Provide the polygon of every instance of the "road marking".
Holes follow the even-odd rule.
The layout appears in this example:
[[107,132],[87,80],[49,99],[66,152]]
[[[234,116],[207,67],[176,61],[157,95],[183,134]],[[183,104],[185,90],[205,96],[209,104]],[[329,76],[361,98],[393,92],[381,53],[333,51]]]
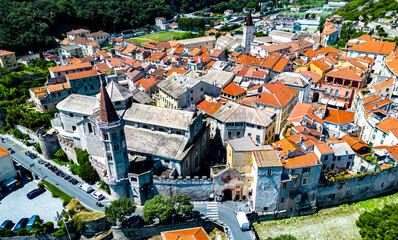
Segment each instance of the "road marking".
[[12,146],[16,145],[16,143],[12,143],[12,144],[9,145]]
[[22,150],[19,152],[23,153],[27,151],[26,149]]
[[206,203],[206,217],[207,217],[214,220],[218,220],[218,206],[217,202],[208,202],[210,203]]

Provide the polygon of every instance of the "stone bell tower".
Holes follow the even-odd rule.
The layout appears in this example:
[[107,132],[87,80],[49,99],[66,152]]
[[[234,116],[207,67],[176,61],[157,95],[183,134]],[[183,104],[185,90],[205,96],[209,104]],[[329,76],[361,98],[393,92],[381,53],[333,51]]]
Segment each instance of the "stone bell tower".
[[250,51],[251,45],[254,39],[255,26],[253,24],[251,13],[251,11],[249,11],[248,17],[247,17],[243,32],[243,41],[242,43],[244,48],[244,52],[246,53],[250,53]]
[[115,198],[129,198],[129,184],[128,180],[129,162],[127,154],[127,149],[124,128],[124,123],[123,119],[119,117],[105,88],[105,84],[102,83],[100,97],[100,116],[98,122],[98,124],[101,134],[102,147],[104,152],[105,162],[107,169],[107,174],[104,178],[104,180],[110,187],[112,196]]

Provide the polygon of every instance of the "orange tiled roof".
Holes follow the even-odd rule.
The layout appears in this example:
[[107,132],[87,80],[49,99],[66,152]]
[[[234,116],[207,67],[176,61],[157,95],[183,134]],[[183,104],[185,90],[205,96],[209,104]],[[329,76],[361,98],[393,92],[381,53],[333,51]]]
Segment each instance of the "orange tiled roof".
[[220,55],[220,54],[224,51],[220,49],[216,49],[209,55],[212,57],[219,57]]
[[205,100],[204,99],[201,103],[197,104],[197,107],[201,109],[203,111],[211,115],[215,113],[222,105],[222,103],[225,103],[229,101],[225,99],[222,99],[218,102],[209,102]]
[[66,76],[69,80],[73,80],[78,79],[90,77],[97,76],[99,75],[97,71],[95,70],[87,70],[89,71],[84,71],[75,73],[67,74]]
[[330,53],[340,53],[341,51],[333,47],[329,46],[330,47],[325,47],[318,50],[315,52],[327,54]]
[[374,85],[373,88],[375,91],[378,91],[389,86],[393,85],[394,83],[394,78],[391,78],[387,80],[380,84]]
[[63,83],[60,83],[51,85],[47,85],[47,88],[49,92],[53,92],[60,91],[66,89],[70,89],[69,83],[67,82]]
[[102,74],[103,74],[107,71],[111,69],[107,63],[97,63],[95,66],[98,71]]
[[380,99],[382,97],[378,95],[373,95],[362,99],[363,104],[366,105],[372,102]]
[[262,60],[260,60],[256,58],[246,54],[243,54],[241,55],[234,60],[236,63],[245,64],[255,65],[259,66],[260,65]]
[[328,145],[326,142],[319,142],[315,144],[315,145],[321,154],[329,154],[333,153],[333,151]]
[[316,67],[320,69],[321,71],[325,71],[331,68],[331,66],[325,62],[328,60],[326,58],[323,58],[315,60],[309,63],[312,64]]
[[392,129],[398,128],[398,119],[392,117],[388,117],[380,122],[375,126],[384,132],[388,134]]
[[220,92],[226,94],[233,96],[237,96],[247,91],[233,82],[231,82]]
[[396,45],[395,42],[386,42],[370,40],[370,41],[365,42],[357,45],[349,49],[349,51],[366,52],[374,53],[378,54],[382,54],[386,55],[391,54],[393,50],[394,50]]
[[307,56],[311,59],[315,56],[319,54],[311,48],[308,49],[308,50],[304,52],[304,55]]
[[275,82],[266,84],[265,88],[269,90],[272,93],[265,92],[261,93],[260,97],[255,101],[258,102],[268,105],[273,106],[282,107],[289,103],[289,102],[294,96],[298,94],[299,90],[293,89],[288,88],[287,86],[282,83],[278,81]]
[[365,40],[370,41],[374,39],[369,35],[367,34],[364,34],[359,37],[355,38],[355,39],[361,40]]
[[275,144],[274,148],[278,149],[279,151],[280,156],[283,157],[287,155],[288,155],[289,151],[291,152],[296,151],[303,153],[303,152],[297,144],[292,141],[285,138],[283,138],[280,140],[275,142],[274,144]]
[[308,70],[306,71],[301,71],[300,74],[313,78],[312,79],[311,81],[314,83],[318,83],[322,78],[322,76],[317,73],[313,71]]
[[280,59],[277,63],[273,68],[273,71],[278,72],[282,72],[288,64],[289,63],[289,59],[285,58],[280,58]]
[[276,65],[278,61],[281,57],[281,55],[277,53],[274,53],[272,54],[266,58],[266,60],[260,65],[266,68],[271,69]]
[[172,73],[176,72],[182,75],[186,73],[187,71],[188,70],[172,67],[174,68],[172,68],[166,73],[164,74],[167,76],[171,75]]
[[201,49],[199,48],[193,48],[189,53],[190,56],[194,56],[198,55],[201,51]]
[[316,165],[321,163],[315,153],[309,153],[304,155],[303,155],[288,159],[288,161],[286,161],[282,159],[282,164],[283,164],[285,168],[298,168]]
[[2,157],[10,153],[9,151],[4,148],[0,146],[0,157]]
[[362,81],[363,76],[361,76],[362,73],[363,72],[353,68],[336,68],[338,69],[334,69],[328,73],[327,72],[327,76],[329,76],[339,78],[354,80],[358,81]]
[[164,236],[165,240],[210,240],[209,236],[207,234],[203,229],[202,227],[198,227],[196,228],[184,229],[165,232],[160,233]]
[[84,63],[80,63],[68,65],[63,65],[49,68],[49,70],[55,73],[56,72],[68,71],[78,69],[87,68],[91,67],[91,64],[88,62],[82,62]]
[[354,120],[354,114],[355,113],[346,111],[333,109],[327,109],[327,113],[325,114],[324,121],[335,123],[339,125],[355,121]]
[[142,78],[139,80],[138,81],[141,87],[145,89],[147,89],[157,83],[157,80],[152,76],[147,79],[143,78]]

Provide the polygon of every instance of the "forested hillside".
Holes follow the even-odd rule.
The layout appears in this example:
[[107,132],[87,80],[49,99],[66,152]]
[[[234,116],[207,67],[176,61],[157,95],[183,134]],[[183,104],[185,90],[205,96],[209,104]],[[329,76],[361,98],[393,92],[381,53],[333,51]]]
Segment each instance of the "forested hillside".
[[353,20],[351,21],[357,20],[362,16],[364,21],[371,21],[381,16],[388,11],[398,10],[398,2],[395,0],[378,0],[377,2],[373,0],[353,0],[343,7],[337,10],[336,14],[343,16],[347,20]]
[[[154,18],[158,16],[169,18],[176,13],[186,13],[205,8],[223,2],[222,0],[22,0],[18,1],[12,0],[0,0],[0,49],[5,49],[20,52],[26,52],[27,50],[36,51],[43,49],[47,49],[55,45],[53,37],[61,37],[60,33],[78,27],[85,27],[91,30],[103,30],[111,33],[127,29],[142,27],[148,24],[154,24]],[[250,1],[246,0],[231,0],[223,3],[224,8],[229,8],[240,11]],[[259,2],[259,0],[253,2]]]

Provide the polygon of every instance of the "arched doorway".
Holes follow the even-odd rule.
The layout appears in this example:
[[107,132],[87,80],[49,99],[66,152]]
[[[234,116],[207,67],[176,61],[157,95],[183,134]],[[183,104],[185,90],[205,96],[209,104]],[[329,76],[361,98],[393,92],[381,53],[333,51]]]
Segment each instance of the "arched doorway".
[[225,189],[223,192],[223,196],[222,201],[225,201],[232,200],[232,196],[233,194],[231,189]]
[[314,103],[319,101],[319,93],[318,92],[314,92],[312,102],[314,102]]

